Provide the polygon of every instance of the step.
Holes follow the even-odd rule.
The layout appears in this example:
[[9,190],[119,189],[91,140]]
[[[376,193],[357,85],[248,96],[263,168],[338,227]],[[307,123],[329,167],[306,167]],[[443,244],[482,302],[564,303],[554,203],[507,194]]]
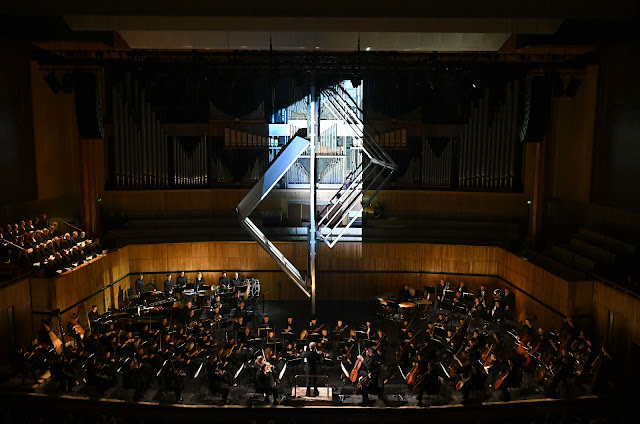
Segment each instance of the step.
[[582,239],[573,237],[569,243],[570,249],[594,260],[599,263],[610,265],[616,262],[616,254]]
[[551,250],[550,255],[554,258],[566,264],[570,265],[579,270],[585,272],[592,271],[595,267],[595,262],[588,258],[583,256],[578,253],[571,250],[568,247],[559,245],[554,245]]
[[576,236],[594,244],[602,247],[619,255],[623,255],[630,256],[634,255],[636,251],[636,247],[631,244],[610,236],[608,236],[594,230],[584,227],[580,227]]

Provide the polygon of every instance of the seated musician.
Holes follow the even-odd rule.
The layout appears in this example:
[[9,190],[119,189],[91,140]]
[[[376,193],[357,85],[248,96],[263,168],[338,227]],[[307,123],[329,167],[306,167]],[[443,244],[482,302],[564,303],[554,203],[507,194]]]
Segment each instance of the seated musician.
[[236,291],[238,287],[242,286],[244,283],[244,279],[240,278],[238,272],[235,272],[234,274],[234,278],[232,279],[230,284],[234,289],[234,291]]
[[284,333],[289,334],[295,334],[294,324],[293,321],[293,317],[288,317],[287,320],[287,322],[283,331]]
[[263,335],[263,330],[271,330],[272,328],[272,324],[270,323],[270,319],[268,315],[265,315],[262,321],[259,326],[259,335],[261,336],[265,336],[266,334],[265,332]]
[[213,318],[212,316],[213,321],[217,323],[221,322],[223,318],[220,312],[220,308],[219,307],[215,307],[213,310]]
[[318,331],[324,326],[319,324],[318,323],[316,316],[313,316],[310,321],[307,329],[309,334],[313,334],[318,333]]
[[342,338],[347,327],[347,325],[344,325],[342,320],[338,320],[337,323],[337,324],[334,329],[334,335],[339,338]]
[[309,334],[307,330],[302,330],[296,343],[296,348],[299,352],[303,350],[305,346],[307,346],[309,339]]
[[227,272],[223,270],[221,278],[219,278],[218,285],[220,289],[224,289],[226,290],[230,288],[231,282],[229,278],[227,276]]
[[408,301],[412,298],[411,297],[408,284],[405,284],[400,290],[398,294],[398,298],[399,302],[404,302]]
[[320,343],[324,344],[331,343],[331,337],[329,334],[328,330],[325,328],[324,327],[321,331],[319,342]]
[[445,315],[443,314],[438,314],[438,317],[435,322],[436,325],[444,329],[446,329],[447,325],[447,319]]
[[244,327],[246,327],[246,323],[244,322],[244,318],[245,317],[241,316],[234,319],[234,324],[233,322],[234,330],[234,334],[238,334],[244,331]]
[[246,306],[244,301],[241,301],[236,309],[234,313],[235,318],[239,317],[244,316],[248,313],[246,309]]
[[373,338],[376,331],[373,329],[371,321],[368,320],[365,322],[364,331],[366,339],[371,339]]
[[242,327],[241,326],[241,330],[239,330],[238,335],[238,342],[242,344],[246,343],[253,338],[250,327],[246,326]]
[[220,295],[215,295],[215,296],[211,304],[211,307],[214,308],[218,307],[216,308],[222,309],[223,307],[223,306]]
[[181,271],[179,277],[177,277],[176,282],[176,286],[179,287],[184,287],[187,285],[188,281],[184,271]]
[[463,294],[467,292],[468,291],[463,280],[462,279],[459,283],[458,287],[456,291],[459,293]]

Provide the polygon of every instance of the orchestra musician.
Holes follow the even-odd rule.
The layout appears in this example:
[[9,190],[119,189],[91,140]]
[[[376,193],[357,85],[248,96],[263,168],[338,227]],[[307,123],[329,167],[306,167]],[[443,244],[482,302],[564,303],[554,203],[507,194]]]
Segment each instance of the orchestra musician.
[[446,286],[444,279],[441,279],[439,283],[436,288],[436,299],[435,306],[434,304],[435,309],[440,309],[442,300],[443,300],[444,294],[444,293]]
[[176,282],[176,286],[179,287],[184,287],[186,286],[188,282],[188,278],[186,276],[184,271],[181,271],[180,274],[181,275],[177,277]]
[[234,290],[243,285],[244,281],[245,280],[241,278],[240,279],[238,271],[234,273],[234,277],[231,281],[231,285],[234,289]]
[[362,406],[369,406],[369,395],[379,393],[378,377],[380,368],[380,361],[376,354],[372,348],[366,348],[365,357],[358,355],[358,359],[362,362],[359,372],[358,384],[360,388],[360,392],[363,399]]
[[277,390],[274,377],[272,373],[273,367],[270,363],[263,359],[256,374],[256,393],[263,393],[265,396],[264,402],[269,404],[269,397],[273,395],[273,405],[278,405],[277,396]]
[[196,294],[199,290],[203,290],[203,286],[205,285],[205,281],[203,277],[202,272],[198,272],[196,277],[194,281],[194,289],[196,292]]
[[167,274],[166,276],[166,280],[164,282],[164,292],[167,297],[173,294],[174,286],[174,282],[173,282],[171,274]]
[[221,277],[219,278],[218,285],[221,289],[229,289],[231,282],[229,278],[227,276],[227,272],[225,271],[223,271]]
[[135,290],[136,294],[141,294],[145,292],[145,287],[144,276],[142,273],[138,276],[140,277],[135,281]]

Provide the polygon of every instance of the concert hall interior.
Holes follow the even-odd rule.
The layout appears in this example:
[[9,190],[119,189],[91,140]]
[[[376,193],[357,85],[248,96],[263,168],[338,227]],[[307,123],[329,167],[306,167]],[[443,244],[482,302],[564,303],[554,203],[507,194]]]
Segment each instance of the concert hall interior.
[[429,418],[444,422],[617,423],[630,418],[640,375],[640,8],[638,0],[523,2],[498,0],[277,2],[184,0],[179,2],[34,0],[2,4],[0,17],[0,410],[6,423],[164,422],[211,419],[253,423],[402,422]]

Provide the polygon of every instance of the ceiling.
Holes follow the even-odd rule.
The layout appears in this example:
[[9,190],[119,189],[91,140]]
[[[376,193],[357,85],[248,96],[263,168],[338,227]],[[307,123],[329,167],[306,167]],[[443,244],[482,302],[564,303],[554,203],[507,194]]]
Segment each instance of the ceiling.
[[[230,2],[195,0],[112,0],[108,2],[87,2],[83,0],[24,0],[0,6],[0,15],[21,17],[62,17],[62,22],[80,43],[87,34],[102,32],[116,33],[124,43],[115,48],[162,51],[171,50],[235,51],[240,50],[321,51],[351,52],[356,51],[435,52],[495,52],[503,48],[514,35],[540,38],[554,36],[567,20],[580,21],[596,20],[609,22],[630,21],[638,14],[638,1],[618,0],[564,0],[525,2],[509,0],[467,0],[390,2],[386,0],[324,0],[320,2],[235,0]],[[35,41],[48,41],[46,35]]]

